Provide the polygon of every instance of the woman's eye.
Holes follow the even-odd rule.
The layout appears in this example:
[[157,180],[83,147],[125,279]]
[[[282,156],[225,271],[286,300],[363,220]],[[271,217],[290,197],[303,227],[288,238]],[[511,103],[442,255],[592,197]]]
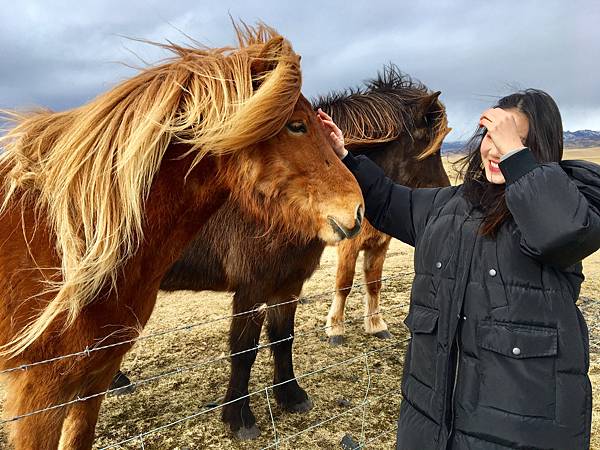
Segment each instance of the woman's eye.
[[293,133],[306,133],[307,130],[305,124],[302,122],[291,122],[286,125],[287,129]]

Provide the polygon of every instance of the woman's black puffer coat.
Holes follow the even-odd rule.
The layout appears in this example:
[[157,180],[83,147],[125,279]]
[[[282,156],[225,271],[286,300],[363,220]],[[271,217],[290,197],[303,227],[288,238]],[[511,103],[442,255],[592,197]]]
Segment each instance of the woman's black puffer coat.
[[415,247],[415,276],[412,288],[410,310],[405,322],[412,336],[407,352],[402,383],[403,398],[397,432],[397,448],[403,450],[459,450],[542,449],[583,450],[589,448],[591,420],[591,386],[587,373],[589,364],[588,330],[576,303],[583,278],[581,260],[600,248],[600,167],[583,161],[538,164],[530,151],[526,149],[499,163],[507,181],[505,199],[513,218],[501,226],[495,238],[484,237],[478,232],[483,215],[462,196],[462,186],[427,189],[413,189],[393,184],[374,163],[363,156],[346,156],[343,161],[357,178],[365,198],[366,216],[376,228]]

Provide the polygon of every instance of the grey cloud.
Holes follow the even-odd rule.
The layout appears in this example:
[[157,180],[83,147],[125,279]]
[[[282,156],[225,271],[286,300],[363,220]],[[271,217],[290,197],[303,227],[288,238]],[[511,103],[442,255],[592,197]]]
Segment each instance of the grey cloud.
[[56,109],[68,108],[88,100],[134,72],[116,62],[141,65],[129,49],[145,60],[155,61],[166,55],[158,49],[122,38],[126,36],[161,41],[169,39],[185,43],[183,32],[210,46],[233,44],[233,35],[228,14],[251,23],[260,19],[273,26],[291,40],[296,50],[303,55],[304,91],[308,97],[358,84],[363,80],[374,76],[384,63],[391,61],[435,90],[441,90],[454,131],[450,138],[460,138],[471,133],[479,112],[516,87],[539,87],[552,93],[561,108],[566,128],[600,128],[600,93],[596,74],[600,72],[600,6],[595,2],[555,0],[491,2],[445,1],[414,2],[382,1],[359,2],[323,1],[285,2],[272,0],[259,2],[140,1],[58,1],[26,0],[0,9],[0,107],[17,107],[39,104]]

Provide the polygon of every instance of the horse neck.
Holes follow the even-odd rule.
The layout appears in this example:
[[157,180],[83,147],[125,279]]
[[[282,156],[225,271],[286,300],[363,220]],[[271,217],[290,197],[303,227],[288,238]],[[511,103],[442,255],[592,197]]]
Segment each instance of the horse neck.
[[180,146],[172,146],[167,152],[153,182],[150,192],[145,204],[144,238],[138,251],[126,265],[125,272],[131,272],[140,277],[142,282],[158,286],[163,276],[210,217],[228,198],[229,192],[219,181],[217,162],[213,157],[207,156],[187,174],[193,159],[193,154],[180,158],[185,149]]
[[415,159],[414,155],[410,154],[411,146],[402,146],[399,141],[390,141],[388,142],[371,145],[358,146],[350,149],[351,153],[363,154],[373,161],[383,170],[387,177],[398,183],[403,183],[404,179],[412,160]]
[[412,187],[427,187],[448,186],[450,183],[442,163],[439,154],[428,157],[422,160],[418,160],[418,153],[411,142],[403,142],[401,139],[380,144],[358,147],[351,150],[355,153],[361,153],[366,155],[379,166],[389,178],[398,183]]

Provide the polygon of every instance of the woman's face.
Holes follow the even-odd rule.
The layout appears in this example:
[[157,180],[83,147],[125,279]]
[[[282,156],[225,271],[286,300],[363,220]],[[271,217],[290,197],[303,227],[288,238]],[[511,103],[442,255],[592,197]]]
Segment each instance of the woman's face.
[[[491,183],[498,184],[504,184],[505,180],[498,166],[501,156],[502,156],[487,133],[486,134],[481,142],[480,149],[481,157],[484,167],[487,180]],[[517,131],[524,146],[525,144],[529,129],[529,124],[527,116],[517,109],[508,109],[505,111],[512,115],[517,125]]]

